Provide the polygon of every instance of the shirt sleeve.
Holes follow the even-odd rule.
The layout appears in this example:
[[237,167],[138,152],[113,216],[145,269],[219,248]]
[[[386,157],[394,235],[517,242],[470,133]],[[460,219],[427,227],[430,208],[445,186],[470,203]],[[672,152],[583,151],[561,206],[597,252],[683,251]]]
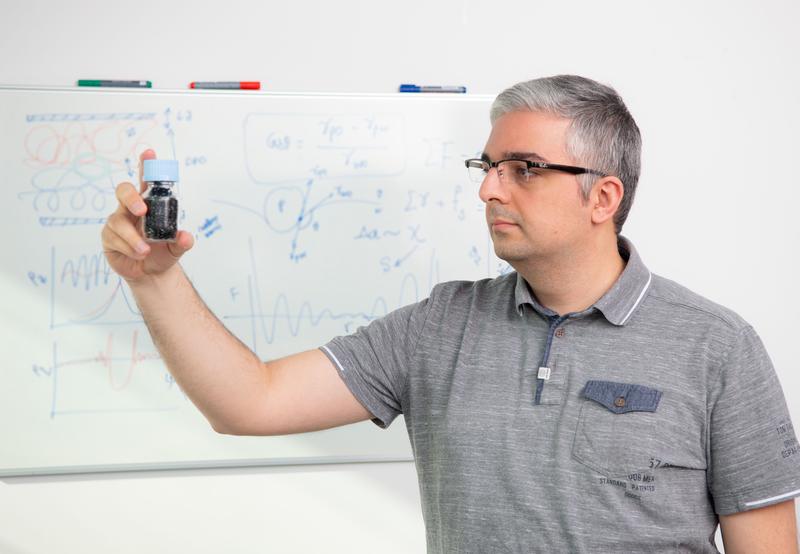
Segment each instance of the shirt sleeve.
[[800,495],[800,451],[781,386],[771,361],[760,338],[750,325],[741,329],[722,366],[715,385],[710,392],[709,445],[708,481],[716,512],[722,515],[758,508],[785,501]]
[[403,406],[408,404],[405,397],[406,382],[414,357],[414,353],[430,309],[431,298],[400,308],[358,329],[350,335],[336,337],[320,348],[333,363],[345,383],[357,399],[373,416],[372,421],[381,428],[387,428],[394,419],[403,412]]

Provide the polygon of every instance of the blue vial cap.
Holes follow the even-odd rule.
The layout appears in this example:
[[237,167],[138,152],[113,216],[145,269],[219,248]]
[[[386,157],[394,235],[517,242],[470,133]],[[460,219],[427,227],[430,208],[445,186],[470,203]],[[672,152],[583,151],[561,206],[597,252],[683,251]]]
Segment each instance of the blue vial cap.
[[149,159],[143,161],[143,181],[149,182],[156,181],[163,181],[178,182],[178,160],[154,159]]

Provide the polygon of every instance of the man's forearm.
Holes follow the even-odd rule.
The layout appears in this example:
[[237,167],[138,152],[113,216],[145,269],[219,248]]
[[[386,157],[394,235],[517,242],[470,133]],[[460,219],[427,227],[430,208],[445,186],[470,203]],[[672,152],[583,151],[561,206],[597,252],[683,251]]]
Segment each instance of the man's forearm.
[[729,554],[752,554],[767,553],[796,554],[798,549],[795,500],[790,500],[764,507],[728,515],[721,515],[719,519],[725,552]]
[[171,373],[184,391],[217,431],[230,433],[247,413],[250,418],[264,405],[268,376],[266,368],[254,353],[229,332],[204,304],[179,265],[175,265],[161,275],[129,284],[154,343]]

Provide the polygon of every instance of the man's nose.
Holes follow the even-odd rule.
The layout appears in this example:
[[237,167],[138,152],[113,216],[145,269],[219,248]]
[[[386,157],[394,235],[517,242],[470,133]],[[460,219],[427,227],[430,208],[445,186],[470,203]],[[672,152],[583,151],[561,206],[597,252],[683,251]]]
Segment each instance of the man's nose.
[[479,194],[480,199],[485,203],[487,203],[491,200],[495,200],[504,203],[507,201],[507,192],[506,188],[499,178],[499,174],[496,168],[490,168],[480,185]]

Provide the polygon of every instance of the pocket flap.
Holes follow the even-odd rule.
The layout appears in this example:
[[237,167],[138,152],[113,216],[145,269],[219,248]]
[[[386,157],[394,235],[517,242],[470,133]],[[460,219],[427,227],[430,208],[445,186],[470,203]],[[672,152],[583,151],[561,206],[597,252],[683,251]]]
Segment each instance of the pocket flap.
[[634,411],[646,411],[655,412],[660,400],[662,391],[642,385],[599,380],[588,380],[585,385],[583,392],[584,397],[596,401],[614,413],[624,413]]

